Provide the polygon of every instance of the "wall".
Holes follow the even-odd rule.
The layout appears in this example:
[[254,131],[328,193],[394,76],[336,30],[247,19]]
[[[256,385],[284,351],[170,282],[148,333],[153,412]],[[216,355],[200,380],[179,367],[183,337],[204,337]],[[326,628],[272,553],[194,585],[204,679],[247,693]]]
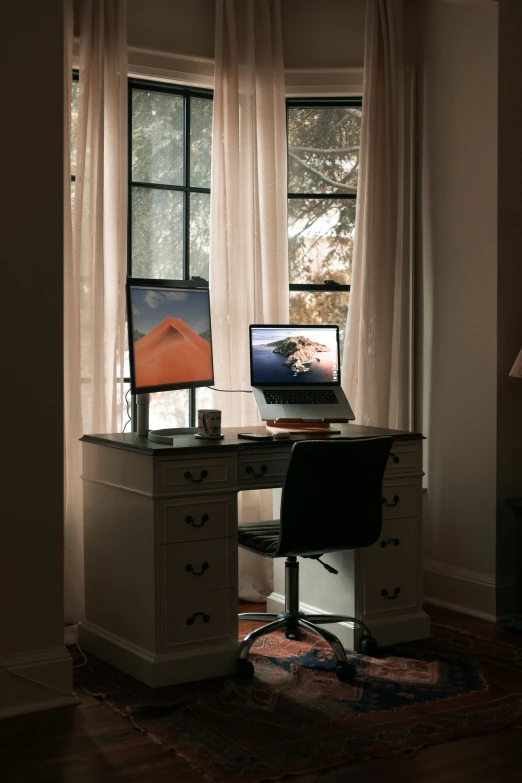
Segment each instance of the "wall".
[[281,0],[284,58],[286,68],[343,68],[362,67],[364,58],[365,0],[288,0]]
[[497,326],[497,141],[498,9],[495,4],[465,6],[433,0],[423,0],[419,20],[418,225],[417,402],[418,426],[427,437],[425,455],[427,495],[425,499],[425,595],[434,601],[489,617],[496,616],[496,572]]
[[[285,68],[319,67],[360,67],[363,62],[365,0],[281,0]],[[128,45],[154,50],[201,57],[214,57],[215,0],[150,0],[128,0]]]
[[[3,200],[2,209],[3,340],[2,367],[4,458],[3,462],[2,535],[0,550],[0,685],[0,717],[73,703],[71,660],[63,645],[63,446],[62,295],[63,243],[63,47],[62,0],[43,3],[31,0],[22,4],[10,3],[2,50],[4,72],[17,76],[6,80],[3,86],[2,151]],[[3,666],[58,688],[62,693],[25,681],[4,670]],[[39,69],[35,79],[35,62]]]
[[147,49],[201,57],[214,57],[215,0],[145,0],[128,0],[127,8],[128,18],[128,45]]
[[[499,142],[498,159],[498,258],[497,291],[498,324],[497,335],[497,432],[497,480],[498,502],[497,541],[497,572],[501,581],[498,610],[501,615],[510,608],[508,604],[514,564],[513,555],[516,549],[516,521],[513,513],[506,508],[505,499],[509,497],[522,496],[522,381],[509,377],[509,371],[522,345],[522,223],[520,219],[520,185],[522,181],[522,92],[520,82],[522,71],[522,3],[518,0],[503,0],[499,5],[499,100],[498,123]],[[519,601],[522,601],[522,572],[519,576]]]

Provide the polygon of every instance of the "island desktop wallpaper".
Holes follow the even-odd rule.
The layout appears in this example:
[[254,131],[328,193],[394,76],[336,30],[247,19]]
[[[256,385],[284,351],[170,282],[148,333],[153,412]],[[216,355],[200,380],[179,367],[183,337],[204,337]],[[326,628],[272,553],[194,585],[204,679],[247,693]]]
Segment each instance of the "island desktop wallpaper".
[[135,382],[137,388],[160,387],[186,383],[211,382],[213,377],[209,303],[208,291],[175,291],[158,288],[137,287],[131,287],[132,329]]
[[318,327],[283,326],[285,327],[272,327],[252,328],[251,334],[252,383],[256,385],[263,384],[307,383],[314,384],[337,382],[339,376],[337,338],[337,330]]

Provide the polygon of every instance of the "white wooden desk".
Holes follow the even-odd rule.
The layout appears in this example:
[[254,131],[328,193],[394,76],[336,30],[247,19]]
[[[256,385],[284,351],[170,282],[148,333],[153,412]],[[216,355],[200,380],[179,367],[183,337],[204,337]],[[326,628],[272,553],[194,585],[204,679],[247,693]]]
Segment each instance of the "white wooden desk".
[[[175,447],[157,444],[135,434],[83,436],[84,524],[86,617],[80,628],[80,644],[88,651],[153,687],[227,674],[234,672],[238,633],[237,550],[237,496],[241,490],[282,487],[293,441],[255,441],[237,440],[238,429],[225,429],[222,441],[197,440],[191,435],[177,435]],[[429,636],[429,618],[422,610],[421,555],[421,435],[351,425],[341,425],[342,436],[392,435],[395,441],[385,477],[383,496],[384,521],[381,539],[371,548],[335,554],[340,576],[334,577],[313,561],[306,561],[310,582],[302,571],[301,596],[308,612],[307,595],[315,595],[313,610],[357,615],[370,627],[380,645]],[[332,628],[349,648],[357,646],[358,638],[351,628],[340,624]],[[275,588],[268,602],[268,612],[282,608],[277,577]]]

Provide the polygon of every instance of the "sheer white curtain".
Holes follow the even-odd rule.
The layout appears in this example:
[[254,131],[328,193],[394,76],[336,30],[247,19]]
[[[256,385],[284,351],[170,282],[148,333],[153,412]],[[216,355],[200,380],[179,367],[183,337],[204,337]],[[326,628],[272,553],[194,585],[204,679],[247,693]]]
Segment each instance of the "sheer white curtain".
[[[83,540],[80,436],[84,433],[118,431],[121,427],[123,362],[125,310],[127,175],[127,85],[126,0],[83,0],[74,7],[79,9],[80,52],[79,57],[79,89],[73,215],[71,221],[70,184],[71,167],[68,148],[65,157],[65,239],[65,520],[65,622],[76,623],[83,615]],[[72,21],[71,3],[66,2],[66,82],[72,80]],[[69,138],[70,112],[66,112],[66,138]]]
[[[216,0],[215,77],[211,198],[210,276],[215,377],[217,388],[245,390],[250,389],[248,326],[252,323],[288,323],[288,280],[286,190],[286,131],[284,73],[280,8],[279,0]],[[240,550],[239,589],[241,598],[254,601],[268,595],[272,588],[272,561]],[[223,426],[251,426],[260,423],[252,395],[215,393],[214,404],[223,411]],[[272,518],[272,491],[244,492],[240,504],[240,519],[247,521]]]
[[342,370],[343,387],[360,424],[408,429],[413,426],[412,395],[412,251],[411,172],[410,146],[413,140],[407,137],[405,118],[403,51],[403,0],[367,0],[366,17],[363,104],[360,156],[360,165],[351,289]]

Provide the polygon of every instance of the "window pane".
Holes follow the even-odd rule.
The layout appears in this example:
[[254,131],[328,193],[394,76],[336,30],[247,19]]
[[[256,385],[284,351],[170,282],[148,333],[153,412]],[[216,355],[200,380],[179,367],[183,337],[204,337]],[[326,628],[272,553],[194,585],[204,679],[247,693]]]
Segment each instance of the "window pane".
[[342,353],[350,292],[346,291],[338,292],[323,292],[290,292],[290,324],[323,324],[328,325],[335,324],[339,325],[341,357]]
[[187,389],[179,391],[150,393],[149,421],[149,429],[157,429],[183,427],[189,427],[189,393]]
[[131,421],[131,414],[132,396],[130,392],[130,383],[126,382],[123,385],[123,406],[120,418],[122,422],[122,432],[132,432]]
[[289,192],[316,193],[356,193],[357,183],[361,114],[361,109],[352,107],[289,107],[288,112],[288,180]]
[[134,277],[178,279],[183,278],[183,194],[178,191],[173,191],[135,187],[132,194],[132,273]]
[[190,195],[190,275],[202,277],[207,281],[209,278],[209,253],[210,231],[210,194],[195,193]]
[[182,150],[183,128],[183,96],[133,90],[132,96],[132,181],[164,184],[183,185],[183,155]]
[[190,144],[190,186],[195,187],[201,187],[210,188],[211,162],[212,101],[207,99],[191,98]]
[[[196,413],[198,409],[212,408],[216,407],[220,409],[219,401],[219,397],[217,394],[218,401],[216,405],[213,404],[213,400],[212,398],[213,394],[212,390],[207,387],[201,387],[196,389]],[[222,422],[222,427],[227,425]]]
[[341,284],[350,284],[356,204],[355,199],[289,199],[288,204],[289,269],[290,283],[322,283],[329,278]]
[[70,139],[71,149],[71,173],[73,176],[76,172],[76,162],[77,140],[78,110],[79,83],[77,81],[73,81],[72,86],[71,117],[71,135]]

